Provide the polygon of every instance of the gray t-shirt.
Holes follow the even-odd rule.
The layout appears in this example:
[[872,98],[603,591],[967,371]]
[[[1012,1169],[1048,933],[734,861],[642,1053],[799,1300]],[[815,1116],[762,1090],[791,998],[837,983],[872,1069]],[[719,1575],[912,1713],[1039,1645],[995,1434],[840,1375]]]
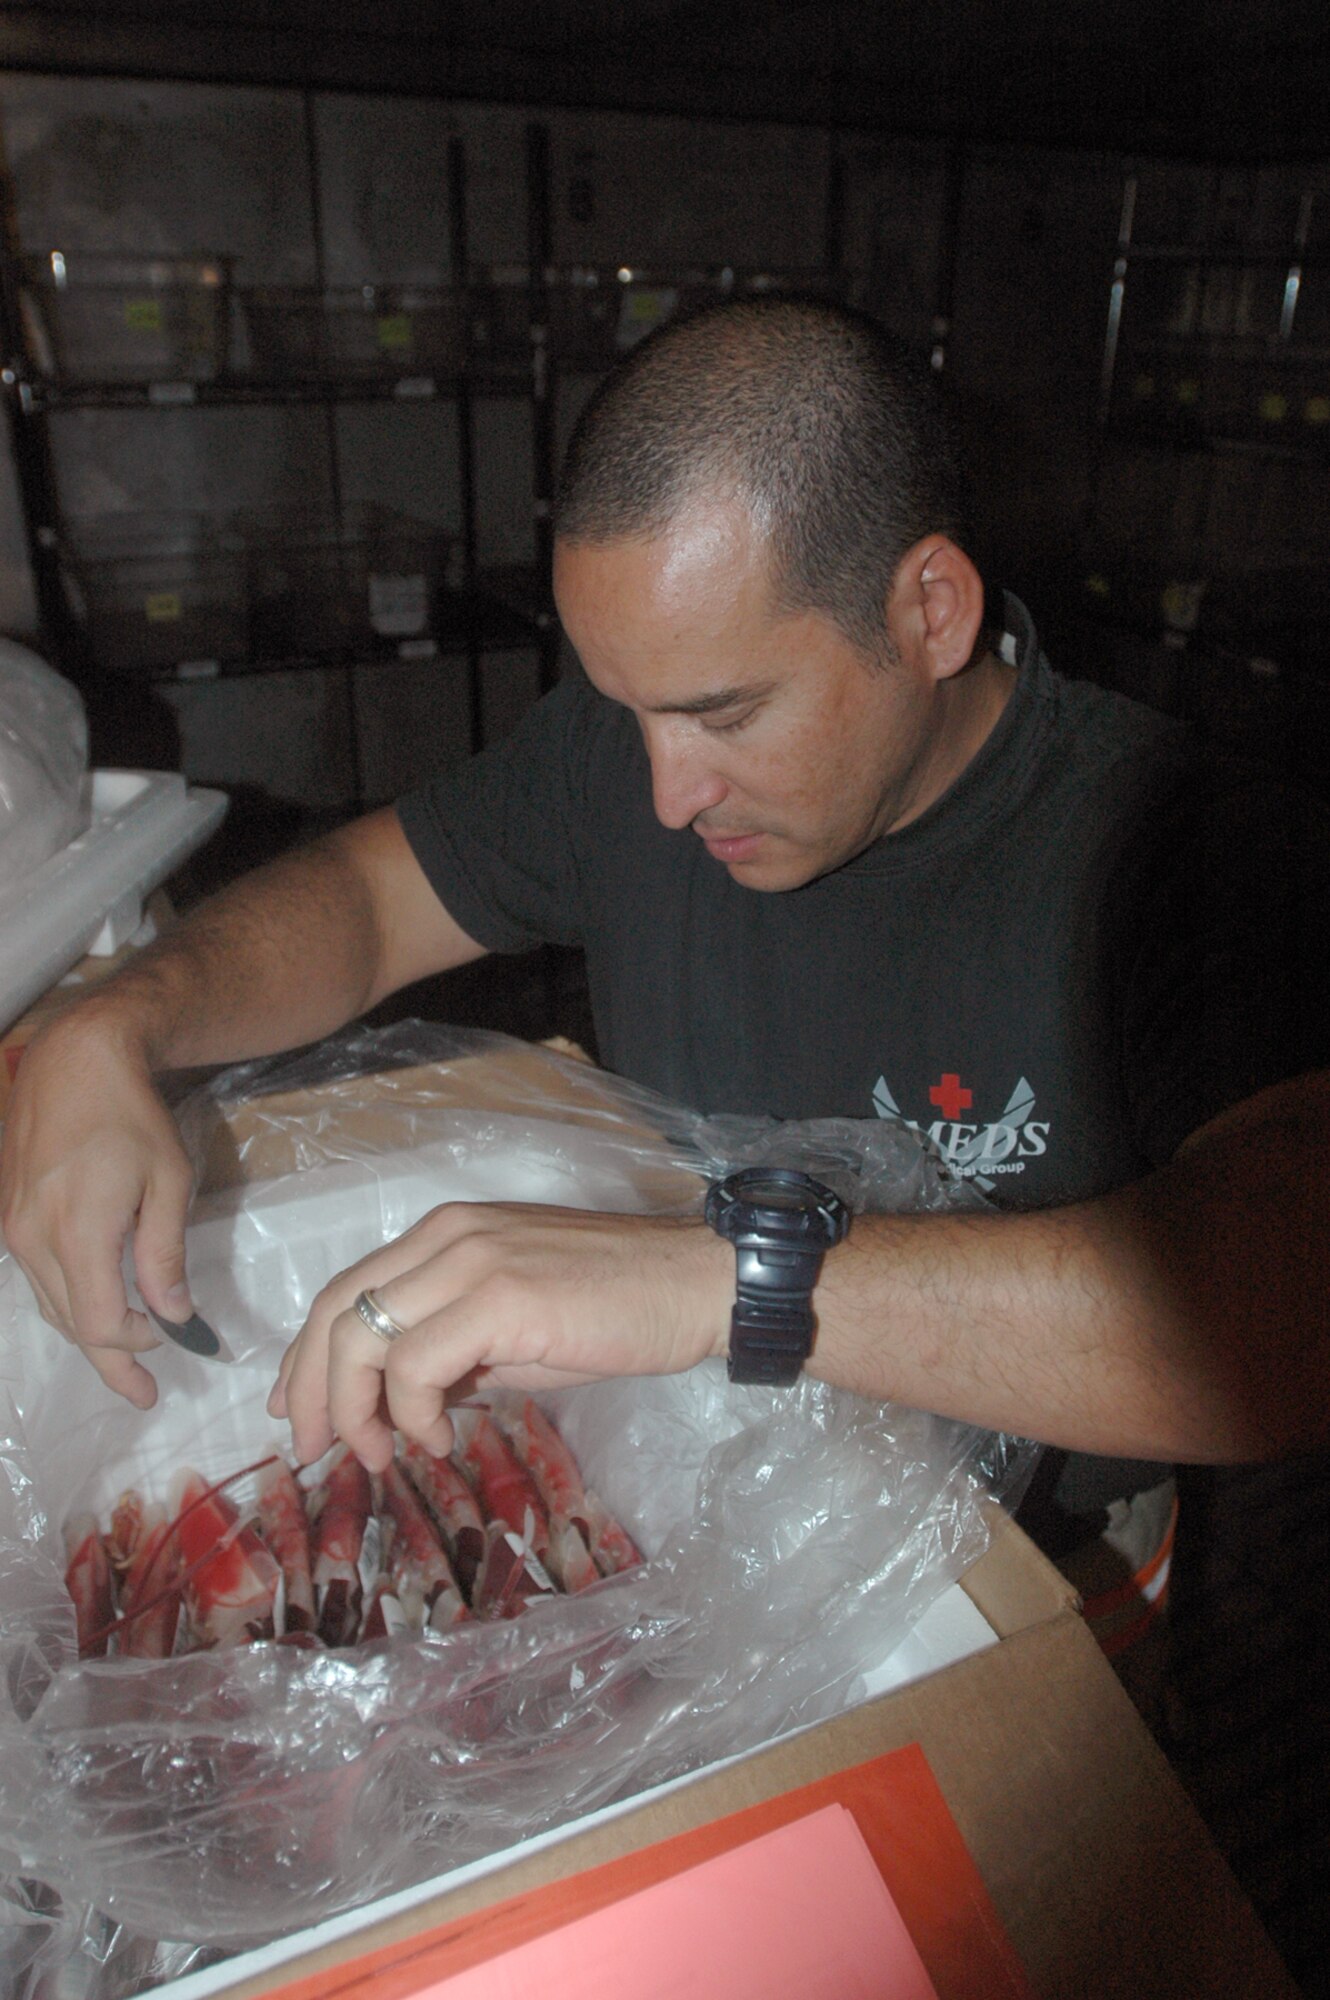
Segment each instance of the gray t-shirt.
[[446,909],[483,946],[509,953],[551,941],[584,946],[600,1057],[607,1067],[705,1112],[899,1118],[917,1126],[1000,1206],[1041,1207],[1102,1193],[1166,1161],[1189,1131],[1262,1086],[1325,1062],[1330,995],[1325,942],[1330,904],[1330,816],[1322,805],[1200,744],[1187,728],[1123,698],[1051,672],[1022,605],[1006,601],[1019,680],[996,729],[968,767],[927,813],[838,869],[796,890],[764,894],[738,885],[691,831],[668,831],[654,819],[646,757],[633,716],[576,680],[559,686],[504,743],[400,802],[402,826]]

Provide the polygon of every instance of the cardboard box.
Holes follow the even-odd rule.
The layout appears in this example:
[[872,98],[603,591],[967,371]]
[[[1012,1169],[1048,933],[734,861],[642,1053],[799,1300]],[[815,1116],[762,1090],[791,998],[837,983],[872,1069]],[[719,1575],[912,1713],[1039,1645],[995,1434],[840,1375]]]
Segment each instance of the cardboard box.
[[[331,1942],[311,1932],[161,1990],[183,2000],[206,1993],[255,2000],[301,1978],[336,1983],[335,1971],[369,1952],[465,1922],[470,1914],[911,1742],[920,1743],[1036,1991],[1052,2000],[1209,2000],[1296,2000],[1296,1989],[1160,1752],[1143,1727],[1084,1624],[1068,1585],[1005,1516],[998,1517],[993,1545],[961,1584],[998,1635],[996,1644],[920,1681],[720,1769],[706,1772],[613,1815],[602,1814],[518,1859],[497,1858],[456,1887],[444,1882],[378,1912],[372,1906]],[[385,1993],[413,1991],[401,1973]]]
[[[1036,1991],[1052,2000],[1181,2000],[1296,1999],[1296,1990],[1234,1880],[1081,1619],[1073,1590],[1003,1513],[994,1510],[994,1542],[958,1586],[995,1635],[984,1648],[824,1724],[436,1880],[158,1989],[173,2000],[255,2000],[299,1978],[319,1980],[313,1991],[336,1990],[336,1969],[368,1952],[466,1921],[469,1914],[912,1742],[919,1742]],[[590,1066],[553,1065],[539,1049],[517,1048],[427,1068],[410,1068],[232,1107],[208,1168],[218,1186],[268,1176],[296,1164],[301,1133],[334,1116],[340,1140],[402,1145],[404,1117],[476,1107],[530,1115],[532,1100],[558,1088],[567,1120],[594,1125],[605,1116],[607,1082]],[[408,1967],[383,1993],[413,1992]]]

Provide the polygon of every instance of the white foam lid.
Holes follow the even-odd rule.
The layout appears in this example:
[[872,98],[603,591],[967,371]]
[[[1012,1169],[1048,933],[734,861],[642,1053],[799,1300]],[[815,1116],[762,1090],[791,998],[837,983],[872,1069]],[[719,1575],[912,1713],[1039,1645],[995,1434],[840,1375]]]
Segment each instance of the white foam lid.
[[180,773],[101,769],[91,774],[91,818],[86,831],[10,887],[0,884],[0,1030],[6,1028],[85,954],[110,955],[141,927],[144,899],[208,836],[224,815],[229,800],[223,792],[188,786]]

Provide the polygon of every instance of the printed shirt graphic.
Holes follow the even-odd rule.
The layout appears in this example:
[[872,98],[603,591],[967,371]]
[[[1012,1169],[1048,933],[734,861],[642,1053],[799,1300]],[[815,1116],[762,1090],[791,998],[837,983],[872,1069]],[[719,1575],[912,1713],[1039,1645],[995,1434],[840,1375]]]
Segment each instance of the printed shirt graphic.
[[987,1194],[997,1191],[999,1177],[1024,1174],[1031,1161],[1044,1158],[1049,1151],[1050,1120],[1035,1120],[1036,1098],[1032,1087],[1024,1075],[1015,1083],[999,1116],[987,1122],[966,1121],[963,1114],[974,1111],[975,1095],[958,1072],[945,1071],[927,1093],[932,1115],[913,1118],[902,1111],[884,1075],[879,1075],[872,1093],[873,1107],[881,1118],[902,1124],[922,1137],[954,1175],[971,1180]]

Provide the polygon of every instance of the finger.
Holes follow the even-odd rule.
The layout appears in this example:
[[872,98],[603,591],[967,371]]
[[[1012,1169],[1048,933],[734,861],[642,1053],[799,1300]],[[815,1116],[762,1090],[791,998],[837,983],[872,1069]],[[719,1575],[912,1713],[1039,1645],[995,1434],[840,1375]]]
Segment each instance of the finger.
[[[374,1288],[379,1296],[385,1282],[411,1268],[419,1249],[408,1241],[413,1231],[386,1244],[343,1271],[317,1294],[301,1332],[283,1357],[268,1405],[271,1414],[291,1421],[293,1442],[303,1464],[327,1451],[335,1435],[343,1435],[329,1414],[328,1376],[331,1328],[339,1316],[348,1314],[361,1291]],[[356,1326],[373,1343],[376,1339],[357,1317]],[[306,1444],[318,1449],[304,1451]]]
[[393,1456],[393,1431],[386,1413],[384,1390],[384,1363],[390,1351],[386,1343],[370,1331],[352,1309],[334,1319],[330,1332],[327,1378],[327,1412],[330,1425],[371,1473],[384,1471]]
[[[292,1445],[302,1465],[322,1456],[336,1435],[328,1409],[328,1344],[336,1318],[349,1311],[353,1301],[379,1273],[394,1269],[394,1243],[342,1271],[317,1294],[307,1319],[283,1357],[267,1408],[276,1416],[287,1416],[292,1432]],[[367,1332],[363,1320],[355,1320],[362,1332]]]
[[153,1376],[130,1353],[118,1348],[84,1348],[86,1357],[108,1387],[144,1412],[154,1407],[158,1397],[158,1386]]
[[58,1310],[42,1284],[31,1272],[25,1269],[24,1274],[31,1290],[40,1317],[67,1341],[72,1343],[75,1338],[66,1322],[66,1315]]
[[124,1275],[124,1242],[133,1224],[132,1218],[102,1218],[78,1244],[76,1253],[60,1259],[72,1334],[82,1347],[111,1346],[143,1349],[157,1344],[145,1315],[130,1308]]
[[412,1323],[408,1306],[391,1307],[423,1274],[416,1273],[381,1295],[385,1309],[410,1329],[390,1346],[382,1366],[389,1418],[398,1430],[436,1455],[447,1455],[454,1445],[453,1425],[447,1414],[448,1399],[459,1400],[494,1357],[495,1318],[492,1302],[465,1295]]
[[187,1169],[170,1164],[152,1177],[144,1194],[133,1236],[135,1275],[141,1295],[147,1305],[173,1323],[187,1321],[194,1310],[185,1272],[185,1231],[193,1188],[192,1177]]
[[135,1354],[150,1352],[162,1344],[145,1315],[129,1308],[121,1273],[122,1247],[117,1243],[109,1249],[105,1246],[69,1267],[67,1283],[68,1310],[72,1326],[71,1337],[110,1386],[143,1409],[152,1407],[157,1398],[157,1386],[152,1376],[132,1359]]
[[424,1447],[432,1456],[447,1457],[455,1444],[454,1426],[446,1410],[450,1394],[458,1401],[474,1378],[474,1370],[466,1367],[454,1374],[451,1354],[442,1369],[439,1342],[417,1328],[411,1338],[394,1343],[382,1376],[389,1423],[406,1437]]
[[292,1443],[297,1462],[308,1465],[324,1455],[335,1439],[328,1409],[328,1350],[326,1330],[308,1321],[283,1359],[284,1376],[279,1374],[284,1412],[291,1427]]
[[29,1283],[42,1318],[67,1339],[75,1339],[66,1283],[59,1262],[52,1255],[22,1252],[12,1236],[6,1239],[7,1246]]
[[[447,1394],[461,1378],[471,1377],[479,1359],[455,1342],[458,1324],[478,1326],[477,1314],[467,1316],[459,1299],[447,1297],[461,1274],[446,1251],[374,1288],[381,1309],[406,1331],[389,1344],[371,1330],[366,1347],[363,1324],[354,1312],[347,1315],[341,1346],[334,1348],[329,1372],[331,1412],[339,1433],[351,1443],[342,1419],[361,1424],[370,1450],[382,1451],[376,1417],[390,1439],[394,1426],[436,1456],[448,1456],[455,1442],[452,1424],[446,1413]],[[370,1385],[364,1374],[353,1372],[362,1364],[379,1374],[376,1411],[370,1412]],[[434,1214],[449,1224],[455,1219],[444,1210]],[[371,1471],[381,1468],[363,1459]]]
[[286,1386],[295,1355],[296,1342],[292,1341],[283,1353],[276,1379],[268,1397],[266,1406],[269,1414],[275,1418],[281,1419],[287,1416]]

